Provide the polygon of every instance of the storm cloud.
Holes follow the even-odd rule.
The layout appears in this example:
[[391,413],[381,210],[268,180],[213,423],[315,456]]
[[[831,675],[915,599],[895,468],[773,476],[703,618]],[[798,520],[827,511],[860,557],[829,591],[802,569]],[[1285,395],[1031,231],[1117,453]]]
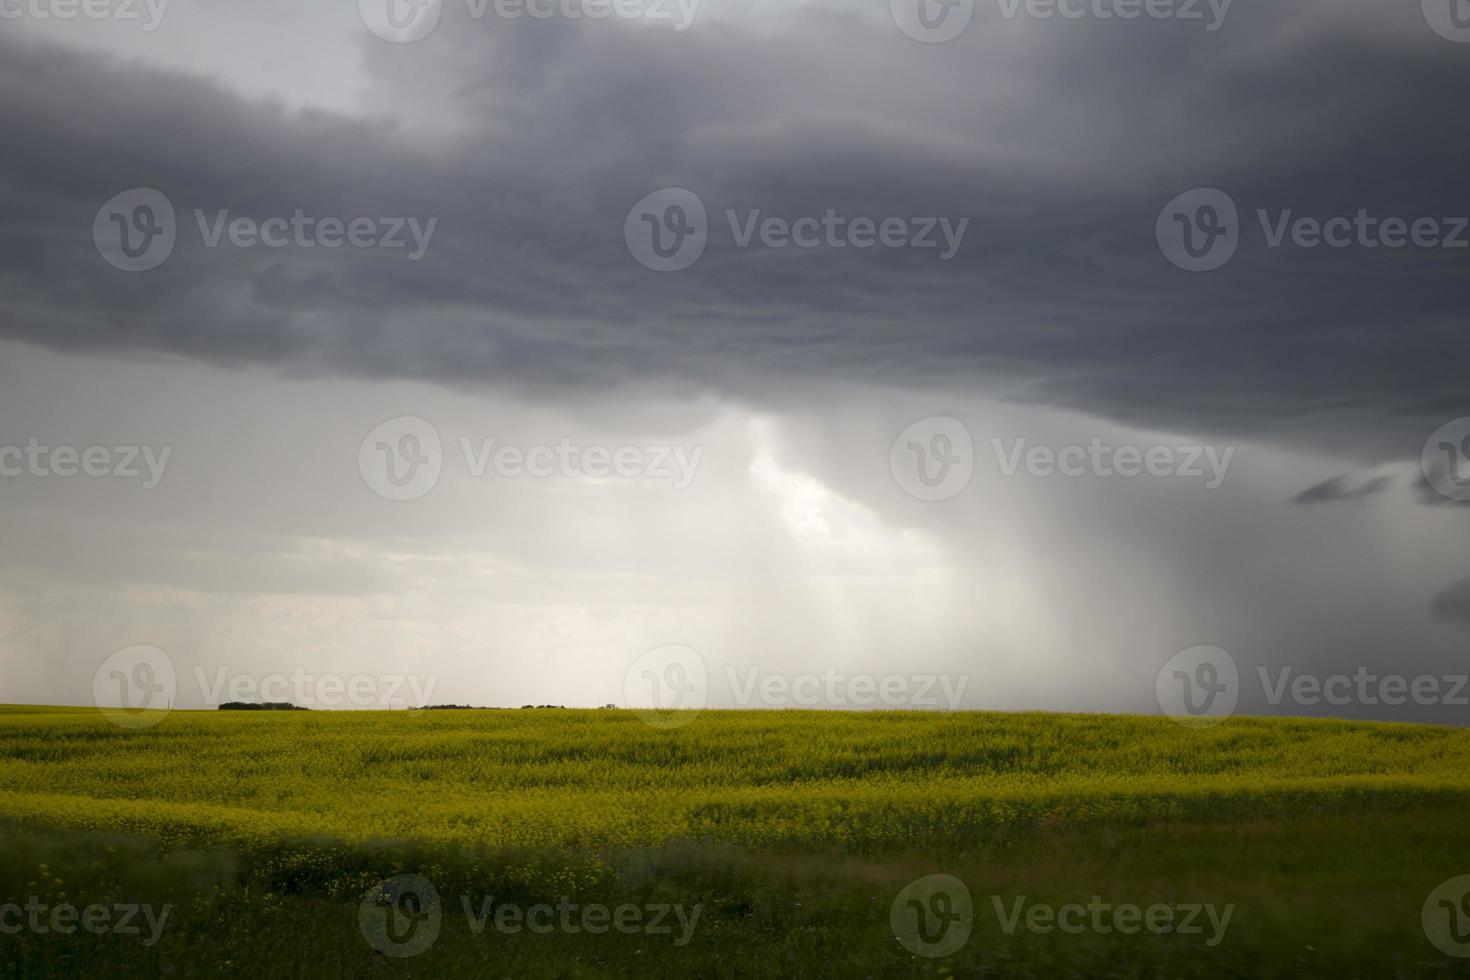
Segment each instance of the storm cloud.
[[[1461,370],[1468,249],[1271,248],[1269,227],[1283,216],[1443,218],[1470,212],[1461,170],[1470,140],[1451,108],[1470,96],[1465,49],[1434,35],[1416,9],[1375,4],[1236,5],[1214,34],[1184,22],[1027,21],[982,2],[967,33],[946,45],[917,44],[865,5],[797,6],[751,19],[708,2],[687,32],[608,20],[472,20],[454,3],[432,35],[411,45],[388,45],[359,27],[361,100],[355,113],[289,108],[210,80],[0,34],[6,90],[35,93],[0,110],[6,272],[5,331],[55,347],[132,348],[311,371],[548,390],[640,382],[753,392],[809,377],[963,389],[981,383],[1012,397],[1134,421],[1314,441],[1364,459],[1409,455],[1423,432],[1466,407]],[[439,222],[425,257],[357,249],[206,248],[195,210],[214,216],[410,216]],[[965,238],[950,262],[923,248],[737,247],[741,221],[825,215],[968,220]],[[120,274],[98,262],[90,220],[110,193],[137,186],[159,188],[178,209],[179,243],[166,265],[144,276]],[[1192,186],[1225,188],[1240,208],[1241,250],[1227,267],[1207,275],[1181,273],[1160,256],[1153,225],[1164,203]],[[652,273],[631,259],[621,233],[630,206],[664,185],[693,189],[709,212],[709,243],[698,263],[677,275]]]

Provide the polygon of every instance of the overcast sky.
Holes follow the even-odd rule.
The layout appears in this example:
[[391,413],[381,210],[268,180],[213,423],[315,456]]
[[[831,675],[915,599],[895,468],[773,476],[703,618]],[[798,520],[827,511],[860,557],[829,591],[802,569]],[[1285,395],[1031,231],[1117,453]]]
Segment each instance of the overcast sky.
[[[964,689],[945,707],[1159,712],[1180,651],[1221,647],[1238,669],[1239,711],[1466,722],[1470,689],[1445,695],[1470,666],[1470,495],[1470,125],[1470,11],[1462,0],[1066,0],[1056,5],[998,0],[408,0],[92,2],[90,16],[59,0],[0,2],[0,703],[91,703],[98,666],[123,648],[157,646],[176,672],[178,707],[212,707],[217,677],[411,675],[441,703],[628,704],[646,669],[673,684],[667,644],[696,652],[708,706],[786,706],[781,692],[741,696],[750,678],[841,677],[816,706],[854,708],[852,677],[897,678],[913,693],[933,675]],[[1395,704],[1357,693],[1335,705],[1269,690],[1289,674],[1434,676],[1443,695]]]

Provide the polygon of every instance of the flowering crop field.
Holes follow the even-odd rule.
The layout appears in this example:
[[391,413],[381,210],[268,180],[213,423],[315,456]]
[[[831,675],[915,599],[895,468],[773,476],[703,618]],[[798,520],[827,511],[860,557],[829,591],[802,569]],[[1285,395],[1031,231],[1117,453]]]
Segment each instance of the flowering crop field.
[[[1235,719],[1199,728],[1161,718],[967,713],[705,712],[665,729],[623,710],[230,713],[172,712],[150,727],[121,728],[90,709],[0,708],[0,819],[6,829],[0,896],[21,904],[36,891],[170,896],[176,927],[131,962],[148,975],[206,967],[213,972],[434,971],[467,965],[521,975],[995,975],[1309,975],[1376,964],[1380,975],[1464,975],[1465,960],[1436,949],[1420,920],[1426,895],[1444,880],[1470,872],[1463,824],[1470,798],[1470,730],[1343,721]],[[470,928],[481,893],[522,902],[664,900],[703,911],[685,944],[659,943],[655,936],[498,930],[493,940]],[[995,913],[1041,897],[1053,907],[1102,896],[1118,902],[1232,905],[1233,916],[1215,944],[1097,927],[1076,935]],[[446,904],[441,939],[412,959],[384,953],[360,935],[357,904],[383,880],[408,873],[432,881]],[[944,956],[902,939],[891,919],[911,881],[944,873],[974,891],[974,938]],[[0,938],[11,975],[61,975],[107,946],[51,933]],[[291,955],[316,957],[306,971]]]

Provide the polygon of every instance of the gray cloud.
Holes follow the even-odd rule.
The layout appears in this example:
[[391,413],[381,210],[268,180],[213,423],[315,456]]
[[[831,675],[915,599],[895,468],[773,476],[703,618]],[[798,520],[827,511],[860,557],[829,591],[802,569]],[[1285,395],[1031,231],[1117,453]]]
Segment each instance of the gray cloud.
[[1292,502],[1301,505],[1306,505],[1344,501],[1362,500],[1373,497],[1383,492],[1393,485],[1393,477],[1385,475],[1354,482],[1351,477],[1343,476],[1335,477],[1313,485],[1293,497]]
[[1439,618],[1463,626],[1470,626],[1470,578],[1465,578],[1453,583],[1436,595],[1431,604],[1432,613]]
[[[0,162],[0,247],[9,275],[3,327],[10,335],[63,348],[141,350],[305,372],[407,377],[471,387],[492,383],[558,395],[634,383],[790,398],[787,380],[812,377],[958,389],[981,383],[1007,397],[1097,412],[1140,425],[1249,433],[1369,459],[1411,456],[1425,428],[1464,413],[1463,253],[1267,249],[1253,210],[1414,216],[1470,213],[1461,172],[1470,138],[1443,109],[1470,96],[1464,52],[1430,34],[1416,13],[1314,5],[1302,10],[1237,9],[1226,29],[1212,36],[1142,21],[1126,32],[1094,25],[1010,24],[982,11],[974,31],[940,49],[915,43],[853,9],[797,13],[773,35],[731,20],[676,34],[581,21],[447,23],[418,45],[363,44],[368,93],[361,116],[285,110],[207,82],[5,37],[0,81],[40,95],[0,108],[0,132],[15,151]],[[441,220],[423,261],[373,252],[201,248],[191,209],[250,215],[412,215]],[[954,262],[918,250],[735,249],[722,209],[771,215],[967,216],[971,228]],[[1172,195],[1197,184],[1227,187],[1240,205],[1246,240],[1233,263],[1214,275],[1186,275],[1166,263],[1153,242],[1154,217]],[[101,263],[89,239],[92,214],[111,193],[135,185],[162,189],[180,211],[180,243],[169,263],[147,275],[123,275]],[[711,213],[712,241],[699,263],[681,274],[655,275],[630,260],[620,233],[630,204],[663,184],[695,188]]]

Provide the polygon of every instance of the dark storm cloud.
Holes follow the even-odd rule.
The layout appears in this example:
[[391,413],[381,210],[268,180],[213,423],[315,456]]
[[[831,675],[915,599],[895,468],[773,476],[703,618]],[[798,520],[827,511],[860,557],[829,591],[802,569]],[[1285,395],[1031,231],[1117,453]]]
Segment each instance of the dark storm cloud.
[[1440,592],[1434,599],[1431,605],[1432,612],[1439,618],[1470,628],[1470,577],[1453,583]]
[[[1433,36],[1413,4],[1394,11],[1323,5],[1237,7],[1217,34],[1174,23],[1005,23],[982,2],[970,32],[948,45],[918,45],[882,20],[839,9],[785,14],[778,27],[705,19],[683,34],[586,21],[453,22],[418,44],[387,45],[363,34],[368,111],[349,118],[248,102],[217,84],[0,36],[0,85],[29,95],[0,105],[0,254],[6,269],[2,326],[6,334],[61,348],[134,349],[315,372],[418,377],[464,386],[493,383],[565,392],[634,382],[779,393],[794,378],[990,390],[1157,427],[1233,431],[1313,445],[1365,459],[1415,456],[1427,431],[1470,408],[1463,377],[1469,250],[1268,249],[1255,209],[1321,218],[1367,210],[1408,219],[1470,214],[1470,133],[1457,121],[1470,93],[1470,49]],[[375,251],[202,248],[192,209],[241,215],[402,216],[440,219],[424,259]],[[917,249],[736,249],[724,209],[788,218],[819,215],[969,218],[962,246],[951,262]],[[1243,242],[1230,265],[1207,275],[1178,271],[1157,250],[1153,223],[1167,200],[1198,185],[1227,188],[1242,212]],[[179,246],[162,268],[123,274],[102,263],[89,234],[96,209],[114,193],[137,185],[161,189],[179,210]],[[698,264],[662,275],[638,266],[623,244],[623,220],[634,201],[663,185],[693,188],[709,210],[711,242]]]
[[1292,503],[1306,505],[1345,501],[1363,500],[1376,496],[1392,486],[1394,480],[1389,476],[1379,476],[1357,482],[1350,477],[1340,476],[1315,484],[1293,497]]

